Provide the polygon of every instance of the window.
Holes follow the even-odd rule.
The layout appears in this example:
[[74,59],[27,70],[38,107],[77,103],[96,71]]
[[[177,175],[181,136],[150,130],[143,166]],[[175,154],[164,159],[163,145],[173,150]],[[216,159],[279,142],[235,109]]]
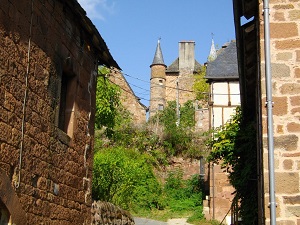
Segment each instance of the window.
[[158,104],[158,110],[163,110],[164,109],[164,105],[162,104]]
[[59,99],[59,113],[58,124],[58,128],[66,133],[69,137],[73,137],[75,109],[74,108],[75,106],[74,101],[75,103],[76,84],[76,80],[74,75],[66,74],[68,73],[63,73],[61,79],[61,87]]
[[163,80],[161,78],[159,81],[159,85],[163,85]]

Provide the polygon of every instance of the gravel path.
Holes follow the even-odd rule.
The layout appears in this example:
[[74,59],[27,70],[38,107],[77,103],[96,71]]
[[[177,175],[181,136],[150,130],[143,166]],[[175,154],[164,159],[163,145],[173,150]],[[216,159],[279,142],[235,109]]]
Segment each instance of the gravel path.
[[144,218],[140,218],[136,217],[134,218],[135,224],[136,225],[192,225],[188,223],[185,221],[187,220],[186,218],[170,219],[166,222],[158,221]]

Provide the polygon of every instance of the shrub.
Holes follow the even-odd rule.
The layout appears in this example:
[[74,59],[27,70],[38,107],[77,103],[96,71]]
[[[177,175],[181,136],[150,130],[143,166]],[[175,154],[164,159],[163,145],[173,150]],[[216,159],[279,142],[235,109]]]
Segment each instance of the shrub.
[[159,200],[161,195],[162,190],[161,185],[156,178],[154,174],[151,166],[148,162],[148,156],[141,154],[137,151],[130,149],[126,149],[122,147],[118,147],[114,148],[102,149],[95,154],[94,158],[93,193],[93,199],[98,200],[107,201],[127,209],[134,205],[137,207],[148,207],[148,208],[160,206]]

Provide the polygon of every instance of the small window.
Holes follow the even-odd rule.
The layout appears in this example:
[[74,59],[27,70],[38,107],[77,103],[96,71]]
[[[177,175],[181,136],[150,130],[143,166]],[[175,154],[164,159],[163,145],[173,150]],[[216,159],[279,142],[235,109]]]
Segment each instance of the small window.
[[163,110],[164,109],[164,105],[163,104],[159,104],[158,106],[158,110]]
[[73,135],[74,123],[73,125],[74,115],[74,103],[76,90],[76,81],[75,76],[70,75],[65,73],[63,73],[61,80],[61,89],[59,99],[59,113],[58,124],[58,128],[63,131],[69,136],[72,137]]
[[159,81],[159,85],[163,85],[163,80],[161,78]]

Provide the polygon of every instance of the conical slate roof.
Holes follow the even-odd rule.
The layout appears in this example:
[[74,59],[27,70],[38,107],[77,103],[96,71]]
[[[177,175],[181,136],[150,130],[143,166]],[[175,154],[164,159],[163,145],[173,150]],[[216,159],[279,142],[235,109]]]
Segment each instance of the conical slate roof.
[[157,45],[156,50],[153,61],[151,65],[151,66],[156,65],[165,65],[163,58],[163,57],[160,45],[160,41],[159,39]]

